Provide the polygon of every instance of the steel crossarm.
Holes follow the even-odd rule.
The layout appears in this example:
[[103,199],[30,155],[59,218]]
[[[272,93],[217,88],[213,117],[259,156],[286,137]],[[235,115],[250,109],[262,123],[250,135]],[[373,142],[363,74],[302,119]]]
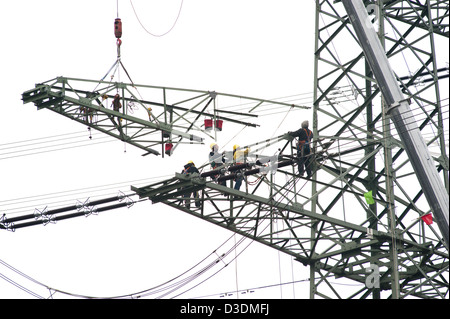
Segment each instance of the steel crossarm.
[[[400,263],[407,263],[412,259],[418,265],[413,267],[409,266],[399,273],[405,287],[404,292],[419,296],[420,292],[414,293],[408,288],[424,280],[432,280],[436,290],[436,294],[441,296],[449,284],[436,273],[448,272],[448,254],[442,249],[430,242],[420,243],[399,233],[384,232],[337,218],[310,211],[300,204],[286,201],[278,201],[273,198],[240,191],[208,181],[196,174],[189,176],[177,174],[173,178],[143,187],[131,187],[133,191],[142,199],[147,198],[155,204],[160,203],[174,208],[290,255],[306,266],[313,267],[323,274],[323,280],[329,280],[330,274],[339,278],[343,277],[364,284],[367,277],[365,270],[367,265],[376,261],[379,266],[389,268],[389,244],[394,239],[402,249],[399,255]],[[192,192],[198,192],[202,207],[185,207],[185,201]],[[391,280],[388,274],[381,279],[381,290],[390,290]],[[319,237],[313,238],[309,236],[311,228],[321,228]],[[372,256],[376,246],[376,257]],[[369,293],[369,288],[365,293]]]
[[[150,154],[159,155],[171,155],[177,146],[181,144],[203,144],[206,137],[215,139],[217,132],[223,129],[219,123],[227,122],[247,127],[258,127],[259,124],[248,121],[258,118],[258,111],[262,108],[266,108],[275,105],[291,108],[307,109],[309,107],[281,102],[216,92],[154,86],[61,77],[37,84],[35,88],[24,92],[22,96],[23,103],[34,103],[38,109],[48,109],[145,151],[144,155]],[[249,112],[235,111],[231,107],[244,102]],[[205,118],[214,123],[215,133],[202,122]],[[112,103],[117,95],[120,102],[120,108],[113,109]],[[221,102],[232,104],[219,107],[216,102],[217,96],[221,96]],[[161,151],[155,150],[154,147],[161,145]],[[171,145],[170,152],[167,152],[167,145]]]

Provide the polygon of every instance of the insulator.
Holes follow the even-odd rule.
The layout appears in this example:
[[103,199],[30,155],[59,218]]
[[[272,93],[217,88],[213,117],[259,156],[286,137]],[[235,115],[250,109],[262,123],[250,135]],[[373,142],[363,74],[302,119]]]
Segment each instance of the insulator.
[[208,177],[220,174],[220,170],[211,170],[213,171],[209,171],[201,173],[201,175],[199,176],[204,177]]
[[243,169],[251,168],[252,166],[252,164],[248,163],[243,163],[241,164],[237,164],[228,168],[228,171],[233,172],[238,170]]
[[235,175],[237,174],[233,173],[228,175],[222,176],[221,176],[216,180],[219,182],[221,182],[233,179],[237,176]]

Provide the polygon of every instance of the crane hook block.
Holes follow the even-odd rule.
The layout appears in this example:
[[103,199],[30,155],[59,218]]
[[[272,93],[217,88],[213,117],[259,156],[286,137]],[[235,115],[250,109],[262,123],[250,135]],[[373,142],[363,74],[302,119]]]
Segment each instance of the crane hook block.
[[117,39],[121,38],[122,34],[122,23],[120,18],[116,18],[114,24],[114,29],[115,35]]

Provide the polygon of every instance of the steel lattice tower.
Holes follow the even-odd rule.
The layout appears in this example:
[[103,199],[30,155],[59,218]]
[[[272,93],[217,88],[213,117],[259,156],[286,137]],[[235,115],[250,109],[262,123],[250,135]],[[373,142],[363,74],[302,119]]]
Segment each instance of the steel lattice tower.
[[[335,287],[327,288],[328,279],[333,276],[356,277],[361,275],[373,265],[380,271],[380,286],[355,291],[351,297],[366,297],[371,294],[376,298],[380,298],[380,291],[388,290],[393,293],[388,297],[397,298],[412,295],[425,298],[436,297],[448,297],[448,253],[433,226],[427,226],[418,218],[428,213],[430,209],[406,155],[398,134],[391,125],[381,93],[367,64],[362,50],[342,4],[337,1],[321,1],[316,4],[316,20],[314,130],[315,136],[332,137],[333,144],[332,149],[341,154],[324,164],[317,177],[321,181],[330,180],[330,184],[342,185],[341,189],[333,192],[329,187],[313,184],[312,194],[314,198],[311,211],[332,216],[344,205],[344,210],[360,211],[359,220],[369,229],[386,230],[392,238],[384,243],[378,242],[370,245],[351,234],[335,233],[335,246],[341,246],[342,253],[327,253],[316,250],[317,257],[310,261],[312,286],[310,296],[342,297]],[[436,43],[440,41],[448,41],[448,1],[364,1],[388,58],[393,68],[403,93],[409,100],[416,120],[432,154],[448,193],[448,158],[445,144],[448,139],[448,127],[444,118],[448,108],[448,92],[442,93],[442,89],[448,85],[448,68],[438,59]],[[369,205],[345,194],[355,190],[373,193],[377,199],[374,204]],[[313,230],[312,242],[316,247],[324,233],[324,228],[319,222]],[[437,254],[424,251],[425,246],[436,250]],[[400,242],[399,238],[408,240],[419,246]]]
[[[280,151],[276,160],[260,158],[265,166],[251,160],[242,166],[224,165],[225,179],[232,186],[234,175],[259,176],[253,186],[241,191],[214,182],[211,178],[219,172],[188,175],[176,174],[173,178],[142,187],[131,188],[140,197],[175,208],[290,255],[309,269],[311,298],[448,298],[449,280],[448,250],[436,223],[428,225],[422,218],[430,214],[431,210],[397,131],[393,127],[388,110],[345,9],[340,1],[316,1],[314,97],[313,110],[314,156],[314,174],[311,180],[299,177],[295,165],[295,149],[293,140],[285,135],[252,146],[253,150],[278,142]],[[364,1],[376,28],[401,90],[410,103],[410,107],[448,194],[449,189],[448,160],[448,89],[448,65],[443,65],[438,44],[443,41],[448,44],[449,1],[417,1]],[[205,110],[214,103],[216,92],[185,91],[187,95],[174,102],[168,96],[174,89],[103,82],[95,93],[77,86],[92,82],[62,77],[39,85],[23,95],[24,102],[33,102],[40,108],[47,108],[154,154],[159,154],[151,147],[165,144],[170,134],[187,143],[202,142],[191,134],[200,116],[217,114],[206,114]],[[104,108],[101,97],[112,98],[112,90],[121,90],[123,105],[131,103],[153,108],[155,122]],[[156,90],[155,99],[137,98],[133,90],[136,86],[141,90]],[[199,207],[186,205],[187,196],[199,192]],[[255,109],[270,101],[251,99]],[[185,123],[184,115],[194,111],[195,118]],[[93,122],[86,114],[95,114]]]

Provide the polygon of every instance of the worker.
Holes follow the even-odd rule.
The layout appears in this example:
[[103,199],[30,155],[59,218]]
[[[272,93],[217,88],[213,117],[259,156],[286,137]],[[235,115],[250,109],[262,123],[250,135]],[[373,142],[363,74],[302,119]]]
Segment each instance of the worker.
[[83,113],[84,117],[86,122],[91,124],[93,123],[93,119],[94,111],[92,109],[85,107],[81,106],[80,109],[81,113]]
[[218,152],[218,145],[215,143],[211,143],[210,146],[209,161],[212,169],[216,169],[220,164],[219,164],[221,160],[222,156]]
[[[249,148],[241,149],[242,148],[238,145],[234,145],[233,148],[233,160],[234,164],[238,165],[244,163],[249,152]],[[234,180],[235,184],[234,189],[239,190],[241,186],[244,179],[244,178],[243,174],[241,170],[239,170],[235,172],[236,176]]]
[[[93,122],[94,110],[88,107],[84,107],[82,106],[81,105],[80,110],[84,115],[85,121],[88,123],[92,124]],[[93,92],[90,92],[86,93],[86,98],[92,100],[96,98],[96,94],[93,93]]]
[[[211,167],[212,170],[217,169],[225,163],[224,153],[223,155],[218,152],[219,148],[219,146],[215,143],[211,143],[210,146],[209,160]],[[218,178],[224,175],[221,173],[210,177],[215,181],[219,183],[219,185],[227,186],[226,185],[226,181],[224,181],[218,182]]]
[[152,108],[150,107],[148,107],[147,110],[149,118],[149,121],[152,121]]
[[118,112],[122,106],[120,102],[120,95],[118,94],[117,93],[114,97],[112,104],[113,110]]
[[[122,106],[120,102],[120,95],[118,94],[116,94],[113,99],[112,106],[113,110],[119,112]],[[121,125],[122,119],[119,117],[117,117],[118,124]]]
[[306,119],[306,121],[302,122],[301,127],[299,130],[292,132],[288,132],[289,135],[293,137],[298,137],[297,148],[297,160],[299,175],[304,176],[305,169],[306,171],[308,180],[312,176],[311,163],[311,145],[313,137],[313,133],[309,129],[309,123]]
[[[186,174],[186,175],[190,174],[195,173],[199,174],[199,170],[195,167],[195,165],[193,161],[189,161],[184,167],[182,174]],[[198,209],[201,205],[201,204],[198,191],[196,191],[192,193],[192,194],[195,200],[195,205]],[[185,199],[185,204],[188,209],[190,209],[190,201],[191,193],[187,193],[182,196],[187,199]]]

